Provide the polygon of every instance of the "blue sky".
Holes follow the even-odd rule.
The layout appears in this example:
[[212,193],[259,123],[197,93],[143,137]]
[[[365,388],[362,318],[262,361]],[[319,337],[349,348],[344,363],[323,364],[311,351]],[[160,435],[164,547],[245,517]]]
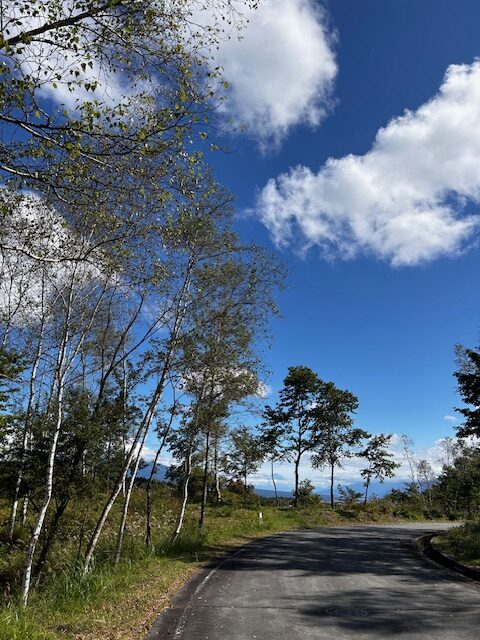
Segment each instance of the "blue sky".
[[[213,139],[231,150],[207,154],[220,182],[233,192],[237,207],[236,227],[242,237],[262,245],[287,263],[289,287],[277,297],[283,320],[272,319],[273,346],[263,355],[271,372],[269,404],[274,404],[289,366],[303,364],[359,396],[358,425],[372,432],[405,433],[416,442],[418,456],[437,464],[439,438],[454,434],[455,409],[461,402],[454,387],[454,344],[479,344],[480,304],[478,293],[480,218],[480,3],[476,0],[259,0],[258,10],[245,8],[251,0],[232,0],[246,18],[239,36],[233,26],[212,53],[212,67],[221,66],[229,83],[228,98],[219,109],[219,129],[231,130],[230,121],[246,124],[247,132],[230,135],[215,133]],[[97,97],[113,104],[134,89],[120,75],[100,80]],[[80,96],[46,83],[41,96],[74,109]],[[212,24],[212,15],[197,1],[191,19],[194,25]],[[279,469],[279,485],[284,489],[292,485],[292,469],[285,465]],[[350,464],[338,475],[343,482],[358,479],[358,465]],[[301,472],[320,486],[324,481],[322,474],[310,472],[306,459]],[[257,484],[269,484],[265,467],[256,478]],[[393,447],[399,461],[402,456],[397,438]],[[87,74],[99,76],[96,64]],[[156,444],[151,438],[146,458]]]
[[[289,366],[301,364],[313,368],[320,376],[354,392],[360,399],[357,424],[373,433],[407,434],[415,443],[418,457],[425,457],[439,470],[439,439],[454,434],[455,407],[460,405],[453,376],[455,343],[473,346],[479,342],[480,300],[478,295],[480,207],[480,74],[478,26],[480,22],[480,2],[465,0],[262,0],[259,11],[250,12],[241,42],[235,36],[223,42],[215,56],[230,83],[229,99],[223,108],[225,115],[248,125],[246,133],[223,138],[230,151],[209,154],[219,180],[234,193],[238,213],[236,225],[241,236],[264,246],[287,263],[289,287],[277,297],[283,319],[272,321],[273,346],[264,355],[271,373],[269,404],[274,404]],[[337,481],[346,483],[359,480],[359,463],[353,460],[338,472]],[[279,489],[292,488],[294,470],[287,463],[276,467]],[[307,457],[300,471],[319,487],[326,486],[325,472],[311,471]],[[269,469],[265,464],[253,480],[257,486],[269,487]],[[398,461],[402,462],[401,447],[396,436],[392,448]],[[409,476],[404,463],[397,477]]]
[[[478,229],[475,225],[480,181],[480,157],[476,158],[479,172],[467,186],[449,177],[433,175],[434,185],[420,186],[420,194],[435,215],[416,238],[417,216],[421,213],[408,195],[410,174],[397,165],[420,158],[419,172],[433,167],[428,178],[447,161],[469,171],[462,163],[473,150],[460,148],[476,115],[475,106],[466,104],[464,113],[458,105],[480,94],[466,91],[456,100],[457,84],[444,92],[443,104],[438,101],[417,117],[415,112],[438,94],[450,65],[462,65],[457,74],[468,88],[477,82],[476,56],[480,56],[480,4],[472,0],[333,0],[323,3],[289,0],[290,4],[322,25],[323,36],[337,67],[332,79],[318,75],[318,83],[329,84],[318,93],[317,107],[326,111],[314,127],[306,114],[265,134],[252,116],[249,133],[228,140],[232,152],[211,157],[220,180],[233,191],[239,211],[252,210],[238,218],[239,232],[279,254],[289,267],[289,288],[277,298],[284,320],[271,323],[275,343],[266,358],[271,369],[272,403],[289,365],[304,364],[360,396],[359,425],[373,432],[407,433],[424,453],[440,438],[452,434],[454,407],[461,403],[455,390],[453,346],[458,342],[470,345],[478,343],[480,321]],[[373,160],[375,177],[385,181],[381,189],[398,192],[393,209],[389,201],[381,219],[409,211],[407,240],[397,240],[394,229],[372,241],[342,233],[331,243],[332,223],[319,243],[299,231],[298,217],[290,237],[276,244],[266,225],[261,200],[266,183],[300,164],[311,171],[310,183],[328,159],[369,153],[379,130],[408,109],[413,113],[413,123],[402,122]],[[312,194],[302,178],[291,179],[283,193],[277,184],[273,209],[281,208],[280,230],[288,226],[292,207],[308,207],[316,220],[315,196],[330,192],[329,221],[337,214],[335,197],[352,187],[341,165],[322,178],[325,184]],[[383,206],[383,196],[370,196],[363,185],[341,203],[341,216],[359,208],[359,217]],[[283,76],[286,100],[297,78],[290,59],[284,75],[281,41],[267,64],[278,63],[271,73]],[[428,152],[435,157],[424,164],[421,138],[416,151],[412,139],[417,120],[426,129]],[[246,38],[252,62],[266,56],[260,39],[249,42],[247,27]],[[300,58],[306,53],[300,44],[297,74],[310,64]],[[268,49],[268,15],[262,15],[263,33]],[[460,123],[454,132],[442,129],[458,116]],[[452,200],[452,212],[436,214],[436,207],[445,207]],[[438,232],[440,240],[432,246],[428,238]],[[232,76],[233,101],[239,100]],[[298,202],[288,194],[296,188]],[[253,78],[250,88],[254,92],[257,79]],[[314,246],[304,251],[308,239]],[[288,53],[296,50],[290,41]]]

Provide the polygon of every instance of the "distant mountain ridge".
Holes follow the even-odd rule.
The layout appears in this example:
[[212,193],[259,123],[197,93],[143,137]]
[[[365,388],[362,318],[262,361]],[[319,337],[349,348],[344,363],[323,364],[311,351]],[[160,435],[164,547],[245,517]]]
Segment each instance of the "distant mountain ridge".
[[[155,480],[161,481],[165,480],[166,474],[169,468],[168,466],[158,463],[154,477]],[[152,470],[153,464],[152,462],[148,462],[143,468],[138,471],[138,476],[142,478],[149,478]]]
[[[372,482],[369,489],[369,496],[383,497],[393,489],[403,489],[407,481],[403,480],[390,480],[383,483],[377,482]],[[363,494],[365,489],[363,483],[359,482],[347,483],[336,482],[334,493],[335,497],[339,498],[338,487],[339,483],[343,487],[348,487]],[[271,498],[275,497],[274,488],[262,486],[255,487],[255,493],[262,497]],[[159,481],[164,481],[166,477],[169,467],[159,463],[155,472],[154,478]],[[144,478],[149,478],[152,469],[153,463],[149,461],[138,473],[139,477]],[[328,488],[323,487],[315,489],[315,493],[325,500],[329,500],[329,492]],[[284,498],[293,498],[293,488],[289,490],[278,490],[278,496]]]
[[[382,497],[389,493],[392,489],[403,489],[407,481],[403,480],[393,480],[382,483],[378,482],[371,482],[369,490],[369,497]],[[362,482],[355,482],[353,483],[336,483],[334,490],[334,497],[339,498],[338,484],[363,494],[365,490],[365,488]],[[255,493],[260,496],[265,497],[275,497],[275,493],[273,489],[263,487],[255,487]],[[329,500],[329,488],[322,487],[315,489],[315,494],[320,496],[325,500]],[[277,491],[279,497],[289,498],[293,497],[293,489],[289,491]]]

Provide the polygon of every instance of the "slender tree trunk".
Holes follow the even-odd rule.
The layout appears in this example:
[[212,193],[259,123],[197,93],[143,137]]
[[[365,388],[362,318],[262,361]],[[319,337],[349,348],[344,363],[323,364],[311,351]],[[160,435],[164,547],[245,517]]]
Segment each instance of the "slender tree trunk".
[[198,397],[193,424],[193,428],[188,443],[188,448],[185,460],[185,473],[182,488],[182,502],[172,539],[173,543],[176,541],[182,529],[188,500],[188,491],[189,483],[192,471],[192,458],[195,438],[198,432],[201,407],[205,390],[205,381],[203,380],[201,389]]
[[9,521],[9,538],[12,539],[15,525],[21,487],[23,480],[26,453],[28,449],[30,434],[30,424],[36,388],[36,380],[38,368],[43,348],[44,327],[45,323],[44,314],[42,314],[42,319],[37,346],[31,372],[29,384],[29,393],[23,430],[21,447],[20,462],[18,473],[16,480]]
[[331,464],[330,483],[330,503],[332,510],[334,507],[334,464]]
[[51,499],[53,488],[53,481],[54,465],[58,441],[62,424],[63,410],[63,386],[64,382],[63,376],[59,383],[56,417],[54,431],[50,446],[47,464],[47,469],[45,481],[43,502],[40,508],[36,522],[29,543],[25,560],[21,592],[22,605],[26,606],[28,599],[30,588],[33,562],[36,548],[43,526],[45,518]]
[[149,427],[156,407],[163,392],[165,376],[162,375],[160,380],[154,392],[147,410],[134,438],[133,442],[127,455],[115,486],[106,502],[88,543],[85,555],[83,573],[87,573],[90,567],[95,549],[108,516],[117,498],[125,484],[126,477],[134,456],[136,448],[146,435]]
[[27,517],[29,501],[30,491],[23,498],[21,513],[20,522],[21,525],[25,525]]
[[364,504],[365,506],[367,503],[368,497],[368,493],[370,481],[370,478],[367,478],[365,485],[365,489]]
[[218,467],[218,450],[219,446],[218,437],[216,437],[214,445],[214,466],[215,486],[216,500],[217,504],[222,503],[222,498],[220,486],[220,481]]
[[50,550],[59,527],[60,522],[68,504],[68,498],[64,498],[58,505],[56,509],[52,520],[48,528],[48,533],[47,533],[34,568],[33,574],[39,578],[47,559]]
[[175,414],[175,403],[174,404],[170,416],[169,422],[165,430],[163,431],[161,443],[156,452],[152,467],[146,486],[146,537],[145,542],[146,546],[150,546],[151,542],[151,515],[152,509],[151,490],[152,484],[157,468],[159,458],[168,437]]
[[207,505],[208,489],[209,459],[210,455],[210,427],[208,427],[206,434],[205,453],[204,466],[203,479],[202,494],[201,507],[199,521],[199,529],[203,530],[205,522],[206,508]]
[[120,560],[125,531],[127,516],[128,514],[129,504],[134,486],[137,475],[142,452],[148,430],[147,428],[144,432],[143,437],[140,443],[134,466],[125,496],[121,520],[117,536],[114,564],[117,566]]
[[172,543],[176,541],[182,529],[188,500],[188,491],[190,476],[191,478],[192,466],[193,443],[191,441],[185,461],[185,473],[182,486],[182,502],[172,539]]
[[295,461],[295,482],[294,503],[294,507],[298,507],[299,497],[299,466],[301,458],[301,456],[300,452],[298,452]]
[[247,506],[247,497],[248,491],[247,486],[248,488],[247,481],[247,469],[245,465],[244,472],[244,507],[246,510]]
[[200,514],[198,526],[200,530],[203,530],[205,522],[208,493],[208,481],[210,457],[210,449],[211,427],[210,423],[214,399],[215,378],[213,373],[211,373],[208,408],[207,413],[207,424],[203,425],[206,429],[205,453],[203,478],[202,487],[202,494]]
[[275,503],[277,507],[279,506],[277,488],[274,475],[274,461],[272,457],[271,460],[271,476],[274,489],[275,497]]
[[71,497],[70,491],[76,475],[78,468],[81,464],[84,456],[84,445],[78,445],[70,462],[70,470],[68,475],[64,480],[64,486],[62,495],[60,501],[56,503],[56,508],[52,519],[46,532],[45,538],[36,564],[33,573],[38,577],[42,571],[59,528],[60,522],[63,517]]

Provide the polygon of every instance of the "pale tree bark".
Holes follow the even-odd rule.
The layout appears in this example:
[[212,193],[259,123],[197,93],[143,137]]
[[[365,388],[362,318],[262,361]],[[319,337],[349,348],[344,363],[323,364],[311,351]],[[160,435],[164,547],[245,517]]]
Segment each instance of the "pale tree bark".
[[199,521],[198,525],[200,530],[203,530],[205,523],[206,509],[208,494],[208,479],[209,469],[210,447],[210,427],[208,427],[206,432],[204,465],[203,478],[202,494],[201,507]]
[[188,447],[185,459],[185,472],[182,487],[182,501],[181,506],[172,537],[172,542],[175,543],[182,529],[184,521],[189,493],[189,483],[192,471],[192,459],[195,439],[198,433],[199,423],[201,410],[205,389],[205,382],[203,379],[201,389],[198,397],[197,404],[195,408],[195,414],[188,442]]
[[97,299],[93,308],[89,313],[88,321],[77,337],[75,344],[71,330],[71,326],[73,310],[74,290],[76,284],[78,263],[72,270],[67,296],[62,298],[65,310],[65,317],[62,323],[63,327],[57,357],[48,407],[49,412],[54,406],[53,423],[53,430],[47,462],[43,498],[27,549],[24,567],[21,590],[21,601],[26,607],[31,586],[32,570],[35,553],[39,538],[42,531],[53,491],[54,468],[58,442],[61,432],[63,417],[63,401],[67,374],[69,369],[74,363],[82,346],[84,340],[91,328],[106,288],[105,282],[102,291]]
[[205,449],[204,464],[202,488],[202,492],[201,507],[199,519],[199,526],[200,530],[203,530],[205,524],[206,510],[208,494],[208,480],[210,460],[210,450],[211,428],[210,419],[211,421],[212,411],[214,400],[214,395],[215,379],[213,374],[211,374],[210,387],[210,394],[206,419],[208,422],[205,426]]
[[[148,428],[144,430],[142,439],[139,445],[138,450],[127,488],[126,487],[122,515],[117,536],[114,564],[117,566],[120,560],[125,531],[129,505],[136,478],[137,477],[141,456],[148,431]],[[157,464],[160,453],[164,445],[174,417],[174,411],[172,410],[170,421],[163,435],[162,441],[157,453],[149,480],[150,484],[155,465]],[[125,487],[125,478],[123,487]]]
[[47,465],[47,470],[44,488],[44,498],[28,546],[24,568],[21,591],[21,597],[24,607],[27,603],[30,589],[33,562],[36,548],[43,526],[45,518],[52,495],[54,464],[58,440],[61,428],[63,412],[63,379],[59,387],[59,391],[56,402],[57,406],[56,417],[54,432],[51,442]]
[[272,456],[271,461],[271,477],[274,489],[275,499],[275,503],[278,508],[278,504],[279,506],[278,497],[277,488],[275,480],[274,471],[274,460]]
[[248,480],[248,476],[247,465],[245,464],[243,476],[244,484],[244,507],[246,510],[247,506],[248,486],[247,482]]
[[191,439],[185,460],[185,473],[182,485],[182,498],[181,507],[177,519],[174,532],[172,538],[172,542],[175,543],[182,529],[184,521],[188,499],[189,493],[188,488],[192,470],[193,441]]
[[159,458],[164,447],[172,426],[173,421],[176,414],[175,411],[176,407],[175,390],[173,387],[174,399],[170,414],[169,421],[162,434],[162,438],[159,447],[158,447],[152,464],[152,468],[146,485],[146,535],[145,542],[146,546],[150,546],[151,542],[151,521],[152,505],[151,492],[152,484],[157,468]]
[[163,374],[151,398],[149,405],[127,454],[121,471],[118,478],[115,486],[105,504],[91,536],[85,552],[83,570],[84,575],[89,571],[95,550],[104,526],[112,508],[118,496],[124,487],[128,471],[134,458],[135,452],[140,443],[144,441],[157,405],[162,395],[164,387],[165,377]]
[[20,515],[20,523],[22,526],[25,525],[27,517],[29,501],[29,498],[30,492],[28,492],[23,499],[21,512]]
[[330,503],[332,510],[334,507],[334,471],[335,467],[334,463],[330,463]]
[[220,438],[216,437],[214,443],[214,467],[215,487],[215,491],[217,504],[222,503],[222,496],[220,486],[220,481],[218,465],[219,449],[219,439]]
[[91,536],[85,552],[83,571],[85,575],[89,570],[98,541],[109,514],[119,494],[124,487],[127,474],[133,460],[137,446],[143,441],[147,434],[158,404],[163,394],[166,379],[170,371],[171,361],[177,346],[178,336],[186,314],[188,303],[188,294],[190,289],[191,273],[193,265],[190,257],[185,277],[176,307],[174,321],[160,376],[145,413],[128,452],[125,458],[124,463],[115,486],[105,504]]
[[125,531],[129,505],[132,493],[137,475],[141,458],[143,448],[148,431],[148,429],[145,429],[140,444],[139,442],[138,450],[128,484],[125,494],[121,519],[117,536],[114,563],[117,566],[120,560]]
[[43,501],[40,507],[28,546],[24,566],[21,590],[21,600],[25,607],[27,603],[30,589],[34,557],[37,544],[41,533],[48,508],[52,497],[55,457],[62,424],[63,412],[63,398],[66,373],[65,368],[65,363],[67,356],[67,348],[70,337],[70,316],[72,312],[73,281],[69,290],[65,311],[66,315],[63,328],[61,341],[58,353],[54,377],[56,389],[54,427],[47,462]]
[[[30,436],[30,422],[36,389],[36,385],[37,371],[42,353],[45,324],[45,318],[42,312],[42,318],[37,346],[34,358],[32,365],[29,383],[29,394],[23,429],[19,467],[18,473],[15,486],[9,521],[9,536],[12,540],[15,525],[21,487],[23,480],[25,461],[25,457],[27,452]],[[26,519],[26,509],[24,505],[25,517]]]

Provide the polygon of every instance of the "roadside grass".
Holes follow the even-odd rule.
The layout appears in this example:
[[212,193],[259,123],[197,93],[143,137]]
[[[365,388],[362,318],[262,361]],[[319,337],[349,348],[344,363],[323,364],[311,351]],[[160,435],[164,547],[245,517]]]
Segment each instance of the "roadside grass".
[[446,533],[435,537],[433,541],[434,545],[443,553],[452,557],[460,563],[476,567],[480,567],[480,519],[468,521],[462,526],[453,528]]
[[[164,608],[175,591],[205,562],[219,556],[232,547],[257,537],[293,529],[358,523],[399,521],[384,504],[372,502],[365,508],[358,505],[346,505],[333,511],[324,503],[314,503],[298,509],[287,506],[257,506],[245,509],[234,505],[225,505],[209,508],[205,530],[200,533],[197,528],[198,506],[190,505],[183,533],[173,545],[170,536],[174,507],[171,503],[156,522],[156,537],[152,548],[146,549],[143,540],[142,502],[134,502],[121,562],[117,567],[112,567],[111,560],[113,553],[117,518],[114,513],[111,525],[98,551],[93,569],[86,577],[82,577],[75,562],[76,540],[63,540],[54,550],[48,577],[32,594],[27,610],[23,610],[13,595],[0,610],[0,640],[141,640],[160,611]],[[20,548],[13,551],[16,558],[11,571],[19,573],[22,554]],[[6,556],[0,556],[0,561],[6,562]]]

